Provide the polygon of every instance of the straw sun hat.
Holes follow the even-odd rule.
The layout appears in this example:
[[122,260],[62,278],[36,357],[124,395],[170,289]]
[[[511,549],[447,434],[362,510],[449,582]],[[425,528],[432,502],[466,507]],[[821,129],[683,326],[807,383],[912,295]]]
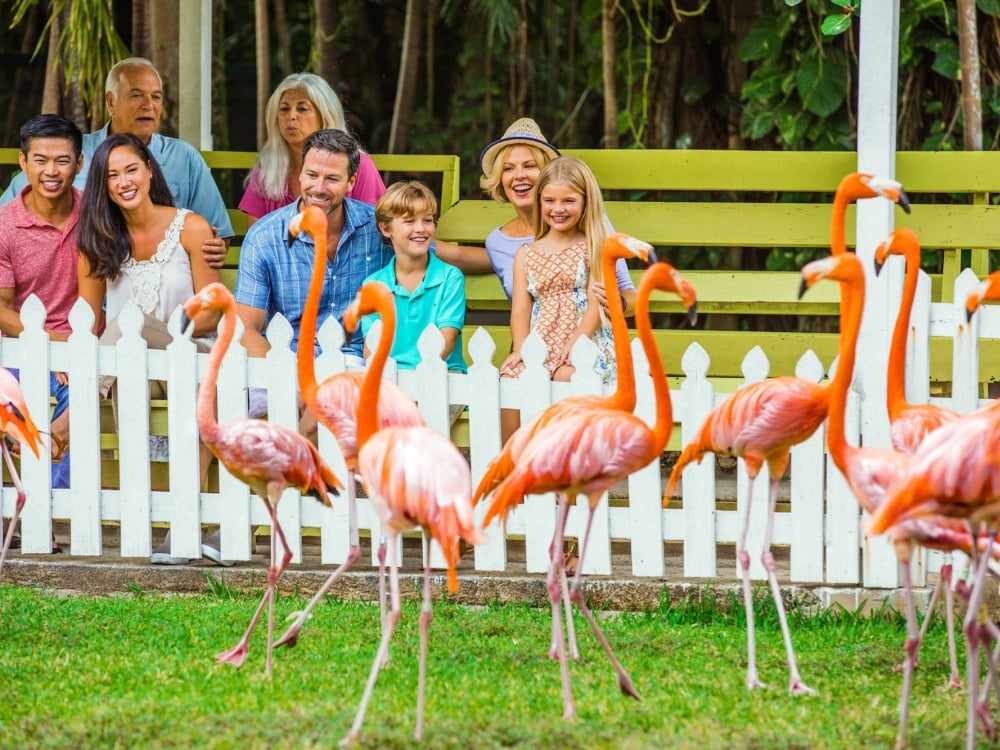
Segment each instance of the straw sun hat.
[[497,156],[502,149],[510,145],[520,144],[538,147],[549,154],[553,159],[561,154],[556,147],[547,141],[541,132],[537,123],[532,118],[520,118],[509,126],[502,137],[488,144],[480,154],[480,164],[484,175],[487,179],[491,178]]

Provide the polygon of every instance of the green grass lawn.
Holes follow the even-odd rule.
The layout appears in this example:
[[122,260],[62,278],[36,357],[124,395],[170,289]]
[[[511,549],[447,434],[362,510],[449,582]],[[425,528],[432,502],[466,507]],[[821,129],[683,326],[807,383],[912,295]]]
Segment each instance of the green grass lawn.
[[[601,623],[644,700],[640,703],[619,694],[612,669],[581,616],[575,619],[582,660],[570,664],[578,719],[563,721],[558,663],[548,659],[550,610],[500,604],[477,609],[436,601],[431,629],[424,748],[831,748],[892,747],[895,737],[900,675],[892,668],[901,660],[904,628],[900,617],[888,611],[866,618],[836,610],[809,618],[792,613],[793,638],[804,680],[820,692],[816,697],[789,697],[782,640],[770,601],[762,596],[758,605],[758,662],[767,690],[745,690],[745,629],[740,605],[720,612],[711,604],[664,605],[644,613],[609,614]],[[273,678],[263,678],[265,622],[257,629],[245,666],[216,665],[213,655],[238,641],[257,602],[215,585],[199,596],[163,595],[133,591],[114,597],[63,596],[4,584],[0,588],[0,748],[322,748],[335,746],[351,725],[378,642],[378,611],[374,604],[332,601],[318,608],[295,648],[276,650]],[[408,601],[391,648],[391,665],[381,673],[362,731],[362,748],[411,748],[417,680],[418,605]],[[965,690],[942,691],[948,669],[944,626],[932,624],[915,680],[910,726],[911,748],[954,748],[964,744]],[[304,598],[286,595],[278,600],[278,618],[304,605]]]

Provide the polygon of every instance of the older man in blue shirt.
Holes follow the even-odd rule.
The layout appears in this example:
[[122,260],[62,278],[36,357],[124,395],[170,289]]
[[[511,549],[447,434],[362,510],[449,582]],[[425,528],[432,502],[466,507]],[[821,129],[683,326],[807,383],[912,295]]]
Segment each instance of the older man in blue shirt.
[[[313,205],[323,209],[328,218],[326,275],[319,307],[318,328],[332,315],[339,319],[366,277],[385,266],[394,255],[378,231],[373,206],[345,197],[355,182],[361,149],[355,139],[344,131],[323,129],[312,133],[303,144],[303,166],[300,174],[301,198],[294,203],[265,215],[250,228],[241,247],[239,265],[234,293],[237,309],[245,328],[243,343],[251,356],[264,356],[270,347],[263,334],[266,324],[275,313],[281,313],[293,328],[293,347],[297,348],[300,325],[315,257],[315,248],[312,238],[301,232],[288,247],[288,227],[293,217],[306,206]],[[363,366],[363,342],[360,338],[342,347],[349,365]],[[260,411],[252,394],[251,413]]]
[[[160,75],[151,62],[143,58],[128,58],[115,64],[107,75],[105,96],[110,118],[103,128],[83,136],[83,166],[74,181],[74,187],[84,189],[92,155],[110,133],[131,133],[147,144],[163,172],[177,206],[189,209],[203,216],[218,232],[220,238],[231,238],[234,234],[223,199],[207,165],[198,150],[185,141],[161,135],[156,132],[162,115],[163,95]],[[0,198],[0,206],[15,198],[27,184],[27,177],[21,173],[14,177],[10,185]]]

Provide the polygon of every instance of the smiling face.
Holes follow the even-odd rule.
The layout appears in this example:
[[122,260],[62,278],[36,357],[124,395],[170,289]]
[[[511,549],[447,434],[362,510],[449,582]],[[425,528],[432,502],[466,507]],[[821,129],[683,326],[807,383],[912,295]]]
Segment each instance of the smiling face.
[[52,201],[57,201],[70,194],[73,181],[83,165],[82,155],[78,157],[74,152],[73,142],[69,139],[57,137],[35,137],[31,139],[27,156],[23,152],[19,152],[19,164],[26,176],[36,198]]
[[295,88],[287,91],[280,97],[277,117],[278,121],[278,129],[282,137],[295,152],[299,151],[305,138],[322,127],[321,116],[303,88]]
[[542,165],[536,158],[531,149],[523,145],[514,145],[508,149],[500,165],[501,171],[501,182],[505,194],[510,202],[516,207],[530,208],[534,200],[534,191]]
[[134,66],[123,69],[119,75],[117,97],[114,92],[106,92],[106,99],[111,118],[110,133],[131,133],[145,143],[149,142],[153,134],[157,131],[163,108],[163,94],[160,81],[155,71],[146,66]]
[[125,210],[135,208],[144,200],[148,199],[152,174],[150,168],[134,150],[127,146],[121,146],[111,150],[108,159],[108,167],[106,177],[106,184],[110,200]]
[[378,224],[380,232],[389,240],[396,254],[411,259],[425,258],[428,254],[435,234],[436,224],[434,213],[423,199],[413,203],[413,212],[404,216],[395,217],[388,221],[380,221]]
[[315,205],[329,215],[341,208],[345,197],[354,185],[357,175],[349,175],[349,160],[346,154],[311,148],[305,156],[299,178],[300,182],[303,206]]
[[541,219],[552,231],[561,232],[575,231],[580,223],[585,207],[584,196],[565,182],[550,182],[544,186],[540,198]]

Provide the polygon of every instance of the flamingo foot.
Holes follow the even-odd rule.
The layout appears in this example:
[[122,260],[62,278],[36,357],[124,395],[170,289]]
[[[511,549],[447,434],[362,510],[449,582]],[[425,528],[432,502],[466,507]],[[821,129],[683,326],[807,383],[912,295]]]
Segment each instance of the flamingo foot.
[[240,641],[236,646],[229,650],[217,653],[215,656],[218,664],[228,663],[238,668],[242,666],[248,653],[248,644],[244,641]]
[[984,733],[990,741],[994,741],[997,735],[995,726],[989,710],[988,701],[984,700],[977,701],[976,714],[983,729]]
[[638,693],[628,675],[623,674],[619,679],[619,689],[623,695],[631,697],[640,702],[642,702],[642,698]]
[[961,679],[956,675],[952,675],[949,680],[947,684],[943,686],[943,690],[961,689],[963,687],[963,683]]
[[297,643],[302,628],[306,619],[304,611],[296,611],[288,615],[285,619],[286,621],[295,620],[287,629],[283,635],[273,644],[274,648],[285,646],[294,647]]
[[768,686],[760,680],[757,674],[748,672],[746,679],[746,688],[751,691],[758,688],[766,690]]
[[350,747],[358,743],[360,739],[360,732],[352,729],[339,743],[339,747]]
[[571,702],[569,705],[564,705],[564,710],[562,718],[567,721],[572,721],[576,719],[576,715],[575,708]]
[[818,692],[804,683],[801,679],[795,679],[790,681],[789,688],[789,695],[818,695]]

